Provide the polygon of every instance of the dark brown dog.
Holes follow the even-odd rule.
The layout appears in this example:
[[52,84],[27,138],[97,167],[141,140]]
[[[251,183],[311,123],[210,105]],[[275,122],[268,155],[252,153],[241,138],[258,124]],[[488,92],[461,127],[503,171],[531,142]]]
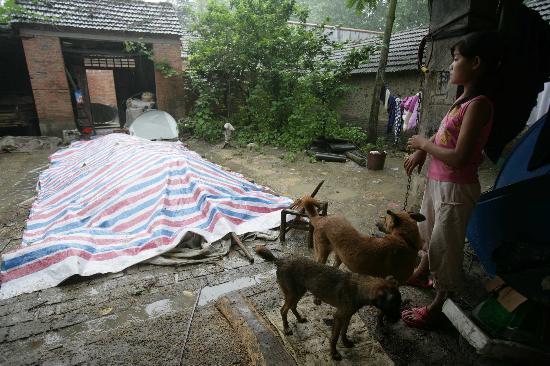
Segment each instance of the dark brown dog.
[[395,322],[400,319],[401,297],[396,280],[390,277],[385,279],[345,272],[339,270],[302,257],[293,259],[289,258],[281,259],[276,258],[265,246],[257,245],[256,252],[265,260],[274,262],[277,267],[277,279],[285,299],[281,312],[285,335],[293,334],[288,325],[287,315],[289,308],[300,323],[308,321],[298,313],[296,305],[308,290],[316,297],[337,308],[333,323],[330,348],[332,359],[340,360],[341,356],[336,349],[337,340],[340,336],[345,347],[353,347],[353,343],[347,337],[347,330],[352,315],[365,305],[372,305],[380,309],[379,322],[383,315]]
[[310,197],[303,197],[302,202],[314,228],[314,241],[315,257],[317,261],[324,264],[332,251],[336,256],[335,266],[338,267],[342,262],[353,272],[379,277],[394,276],[401,285],[411,277],[417,262],[418,252],[421,248],[421,241],[417,223],[425,220],[424,216],[418,213],[396,212],[388,211],[384,224],[378,224],[379,229],[387,234],[383,237],[377,238],[359,233],[342,215],[321,216],[317,214],[318,201]]

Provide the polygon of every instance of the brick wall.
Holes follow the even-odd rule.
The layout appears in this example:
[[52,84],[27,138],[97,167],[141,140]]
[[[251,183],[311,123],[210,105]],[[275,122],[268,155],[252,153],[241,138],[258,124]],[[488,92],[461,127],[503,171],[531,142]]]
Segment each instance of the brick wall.
[[[166,78],[157,70],[155,70],[156,98],[158,109],[163,110],[171,114],[176,119],[186,116],[185,103],[184,82],[182,78],[176,77]],[[181,57],[181,44],[167,44],[155,43],[153,47],[155,62],[167,62],[173,69],[180,71],[183,67]]]
[[61,136],[64,129],[75,129],[74,116],[70,96],[70,92],[65,72],[65,67],[60,44],[59,37],[41,36],[35,36],[33,37],[24,37],[22,40],[37,112],[39,118],[41,134],[47,136]]
[[86,75],[91,104],[92,103],[99,103],[108,105],[117,106],[116,92],[115,87],[113,74],[113,70],[100,70],[86,69]]

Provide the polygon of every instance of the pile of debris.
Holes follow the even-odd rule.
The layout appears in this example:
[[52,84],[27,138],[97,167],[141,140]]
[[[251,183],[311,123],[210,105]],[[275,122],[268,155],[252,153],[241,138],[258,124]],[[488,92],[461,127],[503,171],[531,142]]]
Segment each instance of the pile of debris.
[[320,138],[314,141],[309,151],[310,155],[319,161],[340,162],[345,162],[349,159],[355,162],[359,165],[363,167],[367,165],[367,155],[358,150],[357,146],[343,139],[331,138],[332,139]]
[[0,153],[8,152],[15,153],[19,152],[22,153],[29,153],[38,150],[52,150],[63,143],[61,139],[57,137],[33,136],[5,136],[0,138]]

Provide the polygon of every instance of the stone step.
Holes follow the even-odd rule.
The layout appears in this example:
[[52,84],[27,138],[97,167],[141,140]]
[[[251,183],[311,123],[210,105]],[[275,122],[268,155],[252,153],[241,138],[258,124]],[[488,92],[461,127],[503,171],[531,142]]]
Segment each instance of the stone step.
[[298,365],[294,358],[270,325],[257,311],[251,303],[239,293],[233,293],[219,299],[216,303],[217,309],[223,314],[237,334],[245,348],[251,360],[251,364],[268,366],[273,365]]

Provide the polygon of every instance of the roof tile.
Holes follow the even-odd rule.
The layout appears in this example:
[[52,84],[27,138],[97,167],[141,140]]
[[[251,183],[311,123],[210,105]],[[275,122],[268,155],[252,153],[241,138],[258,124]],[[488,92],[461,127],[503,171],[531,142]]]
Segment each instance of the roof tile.
[[107,30],[111,31],[182,36],[182,28],[172,4],[166,2],[161,3],[145,2],[137,0],[45,0],[41,1],[29,0],[17,0],[18,3],[32,14],[18,15],[12,22],[16,24],[32,24],[49,25],[57,27],[80,28],[94,30]]
[[[388,62],[386,68],[386,72],[392,72],[410,70],[415,70],[417,67],[417,57],[418,47],[422,39],[428,32],[428,28],[418,28],[397,33],[392,34],[390,41],[390,45],[388,57]],[[342,49],[334,52],[332,59],[336,61],[340,61],[349,53],[351,49],[358,48],[365,46],[375,46],[375,49],[366,64],[362,64],[352,73],[371,73],[377,71],[380,55],[379,47],[382,42],[381,38],[377,36],[372,37],[364,40],[351,42],[347,43]]]
[[545,21],[550,22],[550,0],[532,0],[530,1],[524,2],[526,6],[540,13],[541,16]]

